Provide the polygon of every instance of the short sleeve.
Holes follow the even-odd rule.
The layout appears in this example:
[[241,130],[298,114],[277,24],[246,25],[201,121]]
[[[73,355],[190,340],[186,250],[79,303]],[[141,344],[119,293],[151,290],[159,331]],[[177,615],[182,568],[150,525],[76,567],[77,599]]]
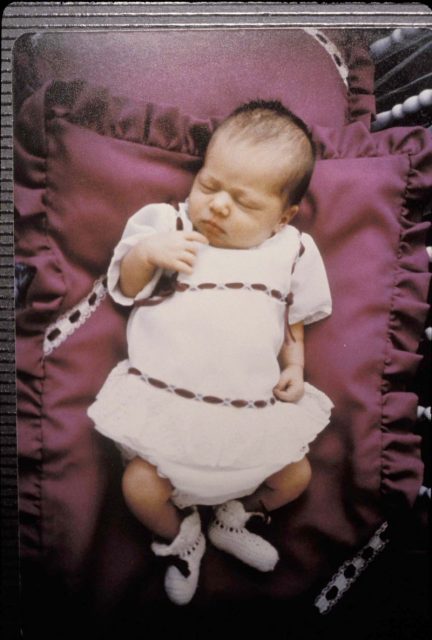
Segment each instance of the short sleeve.
[[291,325],[301,322],[305,324],[310,324],[326,317],[331,314],[332,308],[331,294],[324,264],[320,253],[314,241],[310,235],[303,233],[301,237],[302,248],[292,276],[291,291],[293,298],[289,313],[289,321]]
[[121,239],[115,248],[107,273],[107,287],[112,298],[118,303],[127,306],[133,305],[134,301],[149,297],[153,291],[162,274],[162,269],[156,269],[154,276],[134,298],[127,297],[121,291],[119,286],[120,266],[122,260],[132,247],[145,237],[155,233],[175,230],[177,212],[171,205],[163,204],[151,204],[144,207],[130,217],[126,225]]

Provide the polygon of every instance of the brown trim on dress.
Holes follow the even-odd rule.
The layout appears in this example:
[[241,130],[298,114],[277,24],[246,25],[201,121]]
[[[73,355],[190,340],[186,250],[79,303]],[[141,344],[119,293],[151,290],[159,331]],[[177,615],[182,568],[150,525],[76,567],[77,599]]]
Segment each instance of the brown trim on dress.
[[251,400],[223,398],[210,395],[203,395],[183,388],[179,388],[158,379],[149,376],[135,367],[129,367],[128,373],[139,377],[141,380],[154,387],[177,395],[186,399],[191,399],[215,405],[229,406],[236,408],[248,408],[259,409],[274,405],[277,401],[273,396],[267,399]]

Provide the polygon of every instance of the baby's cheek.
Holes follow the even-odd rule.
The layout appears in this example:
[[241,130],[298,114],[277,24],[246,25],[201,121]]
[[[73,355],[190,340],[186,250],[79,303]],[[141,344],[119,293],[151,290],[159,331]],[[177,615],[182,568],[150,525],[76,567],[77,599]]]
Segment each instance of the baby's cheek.
[[206,208],[206,198],[202,196],[197,195],[189,202],[188,213],[189,211],[189,216],[193,222],[198,218]]

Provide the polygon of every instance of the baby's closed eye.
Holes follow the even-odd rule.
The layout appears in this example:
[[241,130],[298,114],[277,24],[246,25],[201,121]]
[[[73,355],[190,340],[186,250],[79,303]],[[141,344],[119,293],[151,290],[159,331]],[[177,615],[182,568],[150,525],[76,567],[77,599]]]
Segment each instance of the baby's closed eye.
[[249,200],[240,199],[236,200],[240,207],[253,211],[259,208],[257,204],[257,203],[254,202]]
[[216,191],[216,185],[207,179],[200,178],[198,182],[199,186],[202,191],[210,193],[211,192]]

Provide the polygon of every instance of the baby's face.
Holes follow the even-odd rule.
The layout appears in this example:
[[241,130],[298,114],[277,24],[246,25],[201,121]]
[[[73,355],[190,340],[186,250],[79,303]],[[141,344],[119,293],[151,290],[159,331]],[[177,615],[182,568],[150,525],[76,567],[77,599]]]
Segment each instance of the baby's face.
[[204,165],[195,178],[189,198],[189,215],[195,229],[207,237],[211,245],[222,248],[239,249],[251,248],[260,244],[282,228],[295,214],[299,207],[287,205],[281,189],[282,180],[280,168],[285,160],[281,151],[276,144],[256,144],[245,141],[230,142],[223,132],[216,137],[208,151]]

